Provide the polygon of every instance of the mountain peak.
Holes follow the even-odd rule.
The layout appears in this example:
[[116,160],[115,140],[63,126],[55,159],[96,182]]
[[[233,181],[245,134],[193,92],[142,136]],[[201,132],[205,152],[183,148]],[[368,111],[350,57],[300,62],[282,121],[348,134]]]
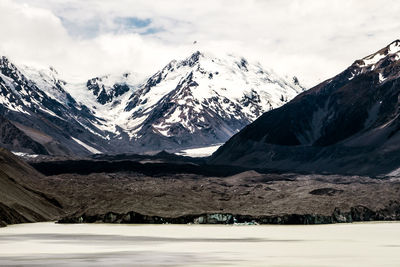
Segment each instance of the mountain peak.
[[400,55],[400,40],[395,40],[385,47],[361,59],[355,61],[343,74],[350,80],[361,74],[372,73],[378,77],[377,81],[380,83],[387,81],[393,78],[397,77],[397,71],[399,63]]
[[394,44],[398,46],[400,45],[400,39],[398,39],[394,40],[391,44],[390,42],[389,46]]
[[[378,63],[380,61],[388,56],[395,55],[393,54],[398,54],[400,50],[400,40],[395,40],[385,47],[376,52],[365,57],[360,60],[357,60],[356,63],[358,64],[362,67],[374,65]],[[397,61],[400,57],[396,57]]]
[[9,59],[5,56],[0,56],[0,66],[4,68],[5,67],[9,68],[13,65],[12,64]]
[[400,41],[399,39],[394,41],[387,47],[387,52],[391,54],[396,53],[400,51]]
[[382,49],[375,53],[375,54],[379,54],[387,56],[387,55],[392,54],[398,53],[400,50],[400,39],[398,39],[392,42],[388,45]]
[[192,67],[197,63],[198,63],[200,59],[203,55],[200,51],[196,51],[187,58],[185,60],[181,61],[181,65],[186,66]]
[[[153,145],[155,149],[174,149],[178,146],[201,146],[224,142],[231,136],[266,111],[279,107],[295,96],[302,90],[301,86],[288,79],[280,77],[271,71],[264,70],[260,64],[251,62],[242,57],[234,55],[214,55],[213,53],[196,51],[183,60],[174,60],[150,78],[132,94],[124,112],[132,112],[132,120],[140,121],[140,125],[130,131],[130,135],[135,138],[138,145],[145,142],[147,147]],[[151,140],[146,136],[153,136]],[[137,139],[145,136],[142,140]]]

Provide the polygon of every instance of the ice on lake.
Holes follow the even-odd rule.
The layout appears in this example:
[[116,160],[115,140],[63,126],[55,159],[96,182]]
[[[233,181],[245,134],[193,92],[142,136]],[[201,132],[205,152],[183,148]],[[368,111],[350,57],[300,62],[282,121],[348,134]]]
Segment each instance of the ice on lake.
[[0,265],[24,266],[28,265],[45,266],[175,266],[179,265],[202,266],[218,265],[230,266],[400,266],[400,222],[390,223],[364,223],[300,226],[286,226],[264,225],[259,226],[205,225],[137,225],[83,224],[67,225],[51,223],[42,223],[15,225],[0,229]]

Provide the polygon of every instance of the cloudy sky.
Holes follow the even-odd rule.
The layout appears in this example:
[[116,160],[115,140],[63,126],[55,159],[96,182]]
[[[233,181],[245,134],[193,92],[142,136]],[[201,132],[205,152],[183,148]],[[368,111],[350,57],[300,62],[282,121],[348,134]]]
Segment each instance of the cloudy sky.
[[205,0],[199,1],[181,0],[19,0],[0,0],[0,54],[5,55],[20,63],[52,65],[66,75],[92,76],[110,72],[131,71],[146,73],[154,72],[174,58],[178,59],[186,57],[195,50],[211,51],[215,54],[222,53],[234,53],[252,60],[256,60],[282,74],[297,75],[303,83],[309,86],[332,76],[341,71],[356,59],[361,58],[385,46],[394,40],[400,38],[400,2],[395,0],[337,0],[333,1],[317,0]]

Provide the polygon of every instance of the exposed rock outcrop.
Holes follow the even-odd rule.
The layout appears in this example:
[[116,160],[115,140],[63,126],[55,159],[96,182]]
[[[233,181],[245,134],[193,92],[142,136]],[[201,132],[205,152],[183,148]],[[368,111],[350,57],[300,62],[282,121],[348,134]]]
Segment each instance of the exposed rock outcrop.
[[352,207],[349,211],[343,211],[337,208],[334,211],[331,215],[309,214],[289,214],[265,216],[256,216],[235,214],[223,213],[217,213],[193,215],[187,215],[176,217],[165,217],[144,215],[133,211],[121,214],[112,212],[96,215],[88,215],[84,214],[77,216],[65,217],[58,221],[60,223],[114,223],[139,224],[147,223],[154,224],[164,224],[168,223],[177,224],[186,224],[190,223],[197,224],[224,224],[245,223],[268,224],[317,224],[340,223],[347,223],[365,221],[387,221],[400,220],[400,206],[398,202],[392,202],[389,206],[383,209],[375,211],[363,206]]

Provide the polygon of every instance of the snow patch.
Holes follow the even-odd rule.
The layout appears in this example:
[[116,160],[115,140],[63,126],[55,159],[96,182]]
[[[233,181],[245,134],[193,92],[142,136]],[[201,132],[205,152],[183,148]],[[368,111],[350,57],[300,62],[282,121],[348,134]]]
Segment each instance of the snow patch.
[[399,52],[400,50],[400,44],[399,42],[396,42],[392,43],[389,47],[388,52],[389,54],[393,54]]
[[100,154],[103,153],[98,150],[90,146],[78,139],[73,137],[71,137],[75,142],[82,146],[90,152],[94,154]]
[[387,78],[384,77],[382,73],[379,73],[379,83],[381,83],[387,79]]
[[363,62],[365,64],[361,67],[368,66],[375,64],[380,60],[386,57],[386,55],[384,54],[375,54],[370,56],[369,56],[363,59]]
[[387,174],[386,175],[386,176],[395,177],[400,177],[400,168],[399,168],[397,169],[396,169],[391,172]]
[[10,151],[15,155],[20,157],[29,158],[35,158],[39,156],[38,154],[31,154],[22,152]]
[[223,144],[216,144],[218,145],[214,145],[205,147],[198,148],[186,149],[176,153],[178,155],[193,157],[206,157],[211,155]]

